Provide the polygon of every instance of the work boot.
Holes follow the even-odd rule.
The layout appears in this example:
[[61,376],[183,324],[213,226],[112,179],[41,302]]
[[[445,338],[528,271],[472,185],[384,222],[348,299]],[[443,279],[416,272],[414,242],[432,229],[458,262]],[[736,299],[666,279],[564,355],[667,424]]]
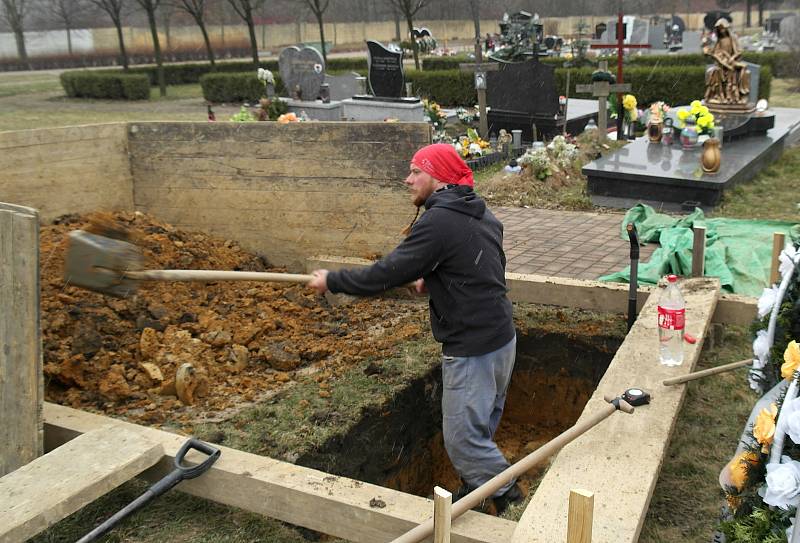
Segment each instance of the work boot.
[[[456,502],[470,493],[475,489],[462,481],[461,485],[452,495],[452,502],[455,503]],[[471,509],[477,512],[488,513],[488,506],[487,501],[488,500],[484,499]]]
[[524,500],[525,496],[518,484],[515,483],[510,489],[500,496],[492,498],[497,512],[497,516],[499,516],[512,504],[516,504],[520,503]]

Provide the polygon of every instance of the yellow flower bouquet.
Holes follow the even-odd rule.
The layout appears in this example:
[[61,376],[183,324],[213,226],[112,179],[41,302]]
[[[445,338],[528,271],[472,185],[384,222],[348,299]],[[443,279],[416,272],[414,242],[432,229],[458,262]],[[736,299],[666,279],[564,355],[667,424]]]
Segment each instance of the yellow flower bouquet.
[[677,112],[678,123],[677,128],[683,128],[688,120],[693,119],[697,127],[698,134],[712,135],[715,127],[714,121],[715,121],[714,115],[698,100],[692,101],[688,110],[682,109]]

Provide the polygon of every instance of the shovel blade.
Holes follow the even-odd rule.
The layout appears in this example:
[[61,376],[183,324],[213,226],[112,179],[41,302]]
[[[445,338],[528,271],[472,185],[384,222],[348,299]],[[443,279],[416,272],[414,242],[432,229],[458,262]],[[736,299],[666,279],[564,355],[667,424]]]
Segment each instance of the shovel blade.
[[143,258],[138,246],[127,242],[89,233],[81,230],[76,230],[69,233],[65,262],[64,277],[65,283],[122,298],[135,292],[137,281],[123,276],[124,271],[141,270],[143,266]]

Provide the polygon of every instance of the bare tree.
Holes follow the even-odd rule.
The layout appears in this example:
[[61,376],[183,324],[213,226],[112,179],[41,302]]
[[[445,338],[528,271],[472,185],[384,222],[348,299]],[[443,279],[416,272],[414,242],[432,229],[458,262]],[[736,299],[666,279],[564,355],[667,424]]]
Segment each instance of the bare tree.
[[90,0],[90,2],[108,14],[115,26],[117,34],[120,51],[121,61],[124,71],[128,71],[129,65],[128,56],[125,47],[122,29],[122,11],[126,0]]
[[325,39],[324,32],[323,15],[329,6],[330,0],[303,0],[313,13],[318,22],[320,37],[322,54],[325,65],[327,66],[327,58],[325,48]]
[[416,69],[420,70],[419,51],[418,45],[413,35],[413,18],[421,9],[430,4],[434,0],[388,0],[389,3],[401,13],[405,17],[412,46],[413,55]]
[[25,44],[24,31],[24,19],[27,14],[27,7],[26,0],[1,0],[3,9],[0,13],[0,19],[10,27],[15,36],[17,51],[19,57],[22,62],[28,64],[28,57]]
[[68,54],[72,55],[71,31],[75,27],[75,23],[78,19],[85,8],[83,0],[44,0],[43,5],[47,11],[63,25],[66,31],[68,50]]
[[189,14],[201,30],[207,51],[208,58],[213,69],[215,66],[215,58],[206,27],[205,18],[206,0],[173,0],[173,5],[177,8]]
[[151,32],[153,43],[154,53],[157,66],[157,75],[160,93],[160,96],[166,96],[166,84],[162,57],[156,22],[156,11],[158,8],[161,0],[136,0],[139,5],[145,10]]
[[255,31],[255,25],[253,17],[253,12],[260,8],[264,4],[265,0],[228,0],[228,2],[233,8],[239,17],[243,19],[248,27],[253,61],[256,68],[259,66],[258,47]]
[[469,0],[470,13],[472,17],[474,25],[475,35],[476,40],[481,40],[480,19],[480,0]]

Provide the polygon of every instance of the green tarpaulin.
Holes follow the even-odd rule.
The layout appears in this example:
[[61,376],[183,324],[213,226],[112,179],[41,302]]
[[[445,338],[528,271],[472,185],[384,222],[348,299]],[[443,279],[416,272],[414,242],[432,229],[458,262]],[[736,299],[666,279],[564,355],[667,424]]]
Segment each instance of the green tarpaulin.
[[[779,221],[729,219],[725,218],[705,218],[702,210],[698,208],[689,215],[678,218],[658,213],[650,206],[638,204],[626,213],[621,226],[621,238],[628,240],[626,225],[631,222],[636,225],[640,243],[655,242],[661,243],[647,262],[640,262],[638,268],[638,283],[643,284],[656,284],[660,278],[667,274],[690,276],[692,267],[693,225],[706,227],[705,275],[719,278],[723,291],[758,297],[768,282],[771,264],[773,232],[781,232],[794,242],[800,233],[800,225]],[[601,277],[601,281],[630,282],[630,265],[623,270]]]

